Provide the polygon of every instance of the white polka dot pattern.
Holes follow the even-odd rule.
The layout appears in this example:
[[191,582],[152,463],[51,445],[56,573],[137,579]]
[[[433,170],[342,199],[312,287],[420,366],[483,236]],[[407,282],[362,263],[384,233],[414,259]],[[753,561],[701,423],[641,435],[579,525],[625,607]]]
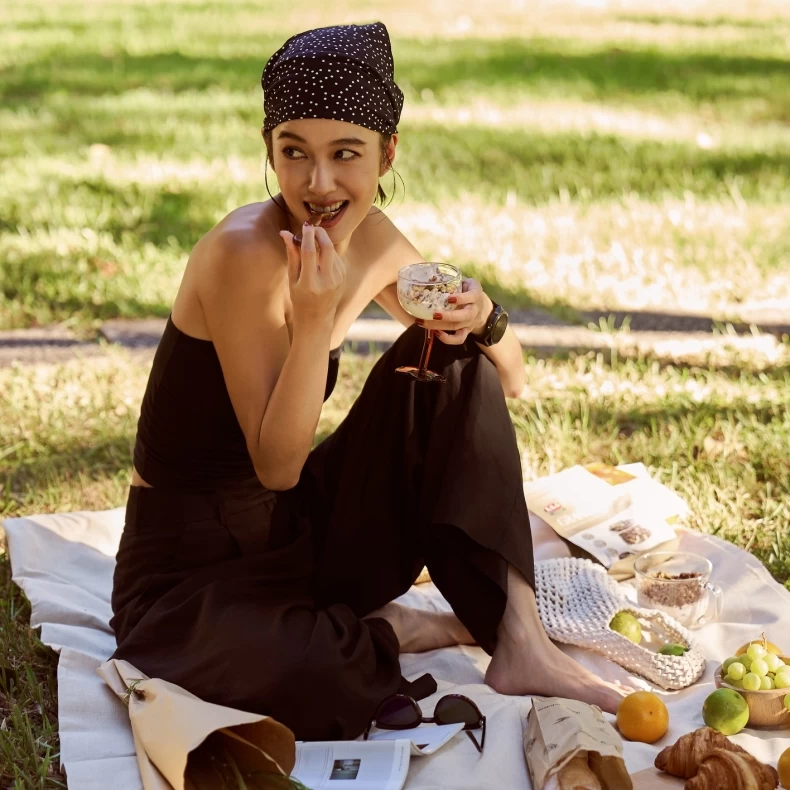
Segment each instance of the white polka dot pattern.
[[389,35],[384,23],[335,26],[306,31],[291,38],[266,62],[261,81],[264,94],[265,130],[270,130],[284,121],[308,118],[331,119],[354,123],[374,131],[392,134],[396,133],[405,97],[394,81],[394,66]]

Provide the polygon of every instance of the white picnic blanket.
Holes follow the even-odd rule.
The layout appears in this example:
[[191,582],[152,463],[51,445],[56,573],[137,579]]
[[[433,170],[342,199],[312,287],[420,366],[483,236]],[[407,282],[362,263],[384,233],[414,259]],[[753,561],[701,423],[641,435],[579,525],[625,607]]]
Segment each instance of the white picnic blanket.
[[[13,577],[32,602],[31,626],[40,627],[42,641],[60,652],[58,674],[61,757],[71,790],[141,790],[127,710],[94,671],[115,649],[114,637],[108,626],[114,557],[123,525],[123,509],[98,512],[74,512],[5,520]],[[481,758],[468,739],[457,738],[434,757],[412,758],[406,787],[410,790],[430,790],[531,787],[522,746],[522,731],[530,704],[529,697],[505,697],[494,692],[482,683],[489,658],[480,648],[459,647],[400,657],[404,673],[409,679],[430,671],[440,687],[436,695],[420,703],[425,711],[448,689],[473,697],[488,719],[485,753]],[[714,563],[713,580],[726,590],[723,618],[697,632],[709,662],[705,676],[691,688],[663,696],[671,714],[668,734],[655,745],[625,742],[626,763],[631,773],[650,766],[660,748],[702,725],[701,705],[713,688],[713,668],[739,645],[766,630],[774,641],[787,643],[790,637],[790,594],[773,580],[758,560],[724,541],[698,533],[683,532],[680,548],[704,554]],[[790,745],[790,735],[748,729],[733,738],[761,760],[775,764],[782,751]],[[603,658],[583,649],[563,646],[568,653],[606,679],[616,679],[645,689],[650,686]],[[568,555],[566,547],[540,518],[532,517],[536,560]],[[413,588],[399,600],[422,609],[446,610],[450,607],[432,583]]]

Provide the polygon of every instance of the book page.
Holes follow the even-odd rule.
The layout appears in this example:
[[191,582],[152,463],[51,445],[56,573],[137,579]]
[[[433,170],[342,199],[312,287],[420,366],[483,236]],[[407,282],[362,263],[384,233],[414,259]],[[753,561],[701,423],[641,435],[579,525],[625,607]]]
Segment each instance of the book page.
[[312,790],[400,790],[404,785],[408,771],[410,740],[389,740],[377,742],[366,741],[304,742],[296,744],[296,761],[291,775]]
[[[613,486],[578,465],[548,477],[535,479],[524,484],[524,490],[528,508],[547,522],[560,536],[568,538],[580,530],[602,521],[630,504],[627,497],[623,498],[622,489],[627,486]],[[619,500],[623,500],[622,507],[618,507]]]
[[675,529],[667,521],[646,508],[631,507],[596,525],[576,533],[569,539],[592,555],[607,568],[616,562],[642,553],[675,537]]
[[618,562],[640,554],[675,538],[674,522],[688,514],[689,510],[684,500],[667,487],[652,479],[646,467],[639,463],[615,467],[598,462],[583,466],[575,466],[553,475],[525,483],[524,488],[528,509],[543,519],[562,537],[587,551],[607,568]]
[[376,731],[370,734],[369,739],[378,741],[406,739],[410,741],[411,747],[411,754],[417,756],[426,756],[435,753],[458,733],[463,730],[463,722],[445,725],[428,725],[406,730],[390,731],[386,730]]

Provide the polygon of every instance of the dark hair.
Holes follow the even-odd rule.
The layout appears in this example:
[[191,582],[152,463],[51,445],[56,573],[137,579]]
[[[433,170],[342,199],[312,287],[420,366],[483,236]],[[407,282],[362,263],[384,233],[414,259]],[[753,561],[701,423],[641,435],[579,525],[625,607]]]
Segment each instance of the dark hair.
[[[387,165],[393,174],[393,185],[396,175],[403,184],[403,180],[400,175],[395,169],[387,154],[387,147],[392,136],[388,133],[380,132],[379,135],[381,162],[382,165]],[[271,164],[274,168],[272,141],[272,130],[263,132],[263,137],[267,151],[267,164]],[[383,206],[388,197],[380,183],[377,189],[377,194],[374,202]],[[270,191],[268,184],[268,179],[266,179],[266,186],[269,196],[276,202]],[[394,196],[395,188],[389,197],[390,204]],[[287,207],[281,206],[279,207],[289,213]]]

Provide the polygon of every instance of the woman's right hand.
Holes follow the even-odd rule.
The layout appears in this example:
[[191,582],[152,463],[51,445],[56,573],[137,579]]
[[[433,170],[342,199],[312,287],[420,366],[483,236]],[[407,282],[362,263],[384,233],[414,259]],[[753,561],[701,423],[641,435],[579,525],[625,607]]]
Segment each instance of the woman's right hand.
[[280,232],[287,250],[289,286],[295,325],[311,325],[333,320],[335,312],[343,293],[346,273],[345,263],[336,253],[333,243],[324,229],[304,223],[301,246],[294,245],[293,234],[287,231]]

